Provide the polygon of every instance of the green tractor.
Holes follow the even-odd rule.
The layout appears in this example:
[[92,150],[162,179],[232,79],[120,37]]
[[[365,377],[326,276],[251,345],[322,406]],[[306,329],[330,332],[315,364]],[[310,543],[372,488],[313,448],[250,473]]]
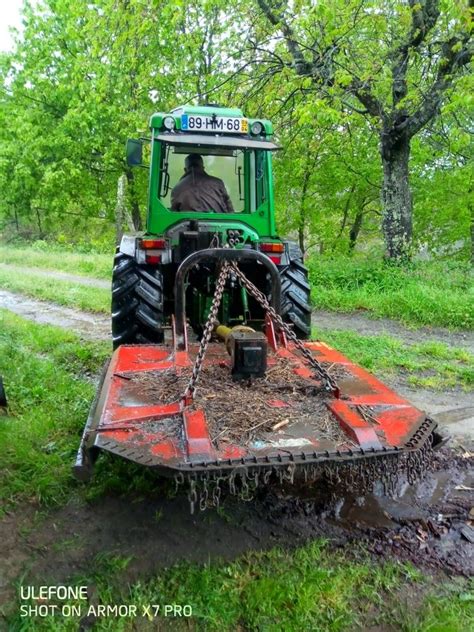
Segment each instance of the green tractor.
[[[114,349],[123,344],[163,343],[166,328],[170,327],[174,308],[174,292],[176,272],[181,263],[194,252],[215,247],[257,250],[266,255],[277,266],[281,283],[281,315],[300,339],[309,339],[311,328],[310,288],[300,248],[296,243],[280,238],[276,229],[273,191],[272,152],[279,148],[272,140],[272,124],[267,120],[245,118],[241,110],[211,106],[179,107],[168,113],[155,113],[150,119],[151,141],[147,222],[145,233],[123,236],[115,258],[112,285],[112,328]],[[213,208],[173,210],[172,200],[173,190],[182,178],[185,161],[192,153],[201,156],[206,172],[224,183],[233,212],[217,212]],[[203,262],[190,271],[186,287],[187,318],[195,333],[201,336],[215,291],[216,271],[214,262]],[[218,317],[219,321],[231,326],[244,324],[262,330],[265,315],[261,307],[237,280],[231,278],[227,282]],[[271,282],[266,267],[254,261],[240,266],[248,279],[270,298]],[[127,163],[131,166],[142,166],[143,140],[128,140],[127,145]]]

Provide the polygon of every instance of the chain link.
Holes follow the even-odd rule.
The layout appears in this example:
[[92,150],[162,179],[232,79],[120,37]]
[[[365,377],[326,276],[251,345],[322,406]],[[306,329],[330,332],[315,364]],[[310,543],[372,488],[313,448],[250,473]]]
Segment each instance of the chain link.
[[225,260],[222,265],[216,284],[216,290],[212,302],[209,314],[203,333],[190,380],[182,397],[185,403],[193,398],[196,391],[196,387],[202,367],[203,362],[213,331],[217,318],[218,311],[224,291],[227,278],[229,274],[230,266],[229,261]]

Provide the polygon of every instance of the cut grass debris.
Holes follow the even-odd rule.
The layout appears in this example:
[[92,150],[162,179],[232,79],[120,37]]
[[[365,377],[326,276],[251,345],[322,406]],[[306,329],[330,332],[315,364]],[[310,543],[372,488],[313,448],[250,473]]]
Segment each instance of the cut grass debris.
[[[97,603],[104,605],[124,604],[136,607],[137,615],[96,619],[94,629],[100,632],[112,629],[117,632],[131,632],[136,629],[167,629],[204,631],[265,630],[317,630],[321,632],[337,632],[370,629],[395,629],[410,632],[463,632],[472,628],[474,621],[474,605],[467,581],[447,582],[435,590],[429,580],[411,566],[398,563],[375,564],[359,550],[357,561],[341,551],[333,551],[321,539],[294,550],[273,549],[266,552],[251,552],[230,563],[216,561],[205,565],[184,563],[165,569],[157,577],[124,587],[123,574],[130,562],[129,558],[98,556],[88,575],[75,579],[78,585],[93,584],[97,593]],[[76,629],[80,617],[65,619],[58,617],[27,619],[15,617],[10,620],[10,630],[63,632]],[[187,616],[165,615],[164,604],[173,604],[186,609]],[[88,603],[68,602],[80,608],[83,617],[90,613]],[[158,613],[150,604],[160,606]]]
[[27,276],[18,274],[16,270],[3,267],[0,271],[0,288],[23,294],[40,299],[54,302],[58,304],[87,311],[103,313],[110,313],[111,290],[81,285],[68,281],[48,279],[44,274],[35,274],[33,269]]
[[53,247],[42,242],[37,242],[28,247],[19,247],[0,245],[0,262],[22,266],[27,266],[32,268],[53,269],[65,272],[99,278],[110,279],[112,270],[113,254],[86,254],[73,252],[69,249]]
[[319,332],[314,328],[312,338],[320,338],[339,350],[356,363],[382,377],[400,375],[400,371],[406,376],[407,382],[415,386],[437,389],[460,387],[466,390],[472,389],[474,385],[474,356],[464,349],[454,348],[439,342],[426,342],[414,345],[409,345],[400,340],[387,335],[364,336],[347,330],[326,330]]
[[315,307],[334,311],[347,312],[358,310],[365,310],[376,317],[385,317],[397,319],[408,325],[419,326],[439,326],[470,329],[474,327],[474,287],[472,271],[466,263],[438,261],[412,263],[404,267],[386,264],[378,258],[345,257],[341,256],[333,258],[312,256],[306,263],[309,267],[312,287],[312,300]]

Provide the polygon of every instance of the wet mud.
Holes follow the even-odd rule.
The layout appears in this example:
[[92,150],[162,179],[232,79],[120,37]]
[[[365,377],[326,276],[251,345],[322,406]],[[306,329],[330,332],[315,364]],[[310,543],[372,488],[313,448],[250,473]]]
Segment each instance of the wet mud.
[[162,483],[157,482],[160,492],[146,498],[131,495],[120,497],[103,497],[95,503],[85,503],[77,498],[64,507],[42,515],[31,506],[6,515],[0,522],[0,558],[2,562],[0,581],[0,603],[14,598],[13,582],[22,572],[32,582],[63,583],[80,574],[86,573],[97,555],[130,557],[130,562],[121,576],[121,582],[145,580],[159,569],[180,561],[203,562],[214,559],[230,560],[247,551],[261,551],[275,546],[294,547],[317,538],[325,538],[331,547],[342,548],[349,557],[365,556],[367,551],[376,559],[409,561],[430,572],[443,572],[451,576],[471,576],[474,572],[474,547],[470,538],[474,532],[474,452],[444,448],[437,454],[432,470],[423,481],[412,487],[401,481],[398,498],[385,497],[380,490],[358,497],[319,483],[288,489],[275,485],[257,490],[251,502],[240,502],[230,496],[223,498],[220,508],[191,514],[185,493],[172,498]]
[[94,340],[106,340],[111,338],[111,331],[110,316],[103,314],[85,312],[32,298],[19,294],[0,289],[0,307],[5,309],[34,322],[52,325],[73,331],[84,338]]

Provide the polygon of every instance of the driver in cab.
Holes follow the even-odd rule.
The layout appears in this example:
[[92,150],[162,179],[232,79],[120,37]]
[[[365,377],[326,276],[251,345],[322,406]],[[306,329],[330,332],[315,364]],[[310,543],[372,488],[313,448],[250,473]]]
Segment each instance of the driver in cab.
[[234,213],[234,209],[230,198],[224,183],[220,178],[214,177],[205,172],[202,156],[198,154],[189,154],[185,159],[184,174],[172,190],[171,195],[171,210],[176,211],[215,212],[218,213]]

